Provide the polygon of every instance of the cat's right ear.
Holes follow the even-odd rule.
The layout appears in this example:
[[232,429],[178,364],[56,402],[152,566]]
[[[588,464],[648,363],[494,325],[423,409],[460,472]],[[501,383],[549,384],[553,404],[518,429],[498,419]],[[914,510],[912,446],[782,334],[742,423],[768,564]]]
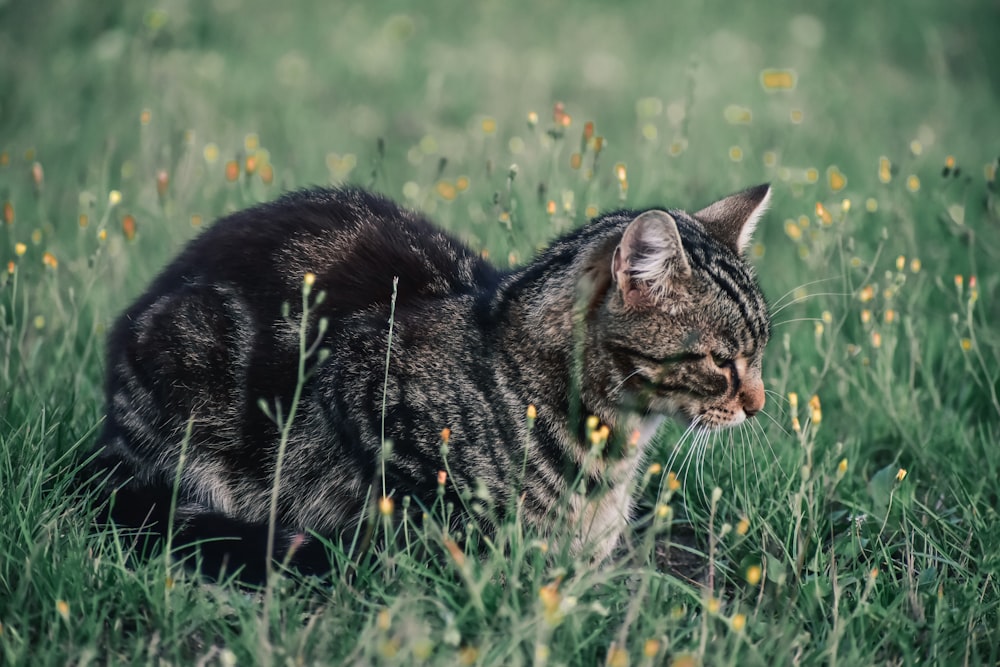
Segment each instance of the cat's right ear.
[[612,275],[627,307],[654,305],[663,299],[676,281],[685,279],[692,273],[684,252],[679,232],[675,221],[666,211],[652,210],[638,215],[627,227],[612,259]]

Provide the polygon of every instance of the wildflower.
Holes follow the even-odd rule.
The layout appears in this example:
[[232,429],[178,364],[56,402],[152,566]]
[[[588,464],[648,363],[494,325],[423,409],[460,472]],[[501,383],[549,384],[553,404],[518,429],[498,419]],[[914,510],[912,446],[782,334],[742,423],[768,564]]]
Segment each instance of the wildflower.
[[800,109],[791,109],[789,114],[790,120],[793,124],[801,124],[804,119],[804,112]]
[[451,201],[455,199],[457,195],[457,190],[453,184],[446,180],[441,180],[436,184],[435,188],[439,196],[447,201]]
[[729,150],[728,154],[731,160],[735,162],[740,162],[743,157],[743,153],[742,149],[738,146],[732,146]]
[[805,173],[805,180],[809,183],[815,183],[818,181],[819,173],[816,168],[808,168]]
[[820,423],[822,419],[822,414],[820,400],[817,395],[814,395],[810,398],[809,405],[811,412],[811,420],[815,426]]
[[50,252],[44,252],[42,260],[44,265],[54,269],[58,267],[58,261],[56,257]]
[[873,348],[880,348],[882,343],[882,338],[880,333],[874,330],[871,335],[871,340]]
[[627,181],[627,174],[626,167],[624,163],[618,162],[614,167],[614,172],[618,180],[623,183]]
[[878,210],[878,200],[872,197],[866,198],[865,207],[868,212],[872,213]]
[[823,223],[823,224],[828,225],[832,223],[832,216],[829,212],[821,202],[817,202],[815,208],[817,217],[819,217]]
[[694,655],[688,654],[678,654],[670,663],[670,667],[698,667],[698,660]]
[[126,214],[122,220],[122,228],[124,236],[130,241],[134,239],[136,232],[136,219],[130,214]]
[[794,241],[800,240],[802,236],[802,232],[799,226],[795,224],[793,220],[790,219],[785,221],[785,231],[788,236]]
[[791,411],[797,411],[798,407],[798,396],[796,392],[788,392],[788,400]]
[[799,420],[797,416],[792,416],[792,426],[793,430],[797,433],[801,431],[801,426]]
[[34,162],[31,169],[32,179],[36,189],[41,189],[44,179],[44,171],[42,165],[38,162]]
[[629,654],[625,649],[613,645],[609,650],[606,662],[610,667],[628,667],[629,663]]
[[960,274],[954,275],[954,283],[957,290],[962,291],[964,283],[964,277]]
[[889,183],[892,177],[890,160],[887,157],[883,156],[879,160],[879,166],[878,170],[879,180],[883,183]]
[[98,233],[98,240],[102,242],[107,240],[107,233],[106,229],[101,229]]
[[970,296],[969,294],[970,303],[975,303],[978,299],[978,289],[976,276],[972,275],[974,276],[970,276],[969,282]]
[[661,646],[660,641],[653,639],[649,639],[644,643],[643,650],[644,657],[652,658],[656,657],[659,653]]
[[737,632],[741,632],[745,628],[746,622],[746,615],[741,613],[737,613],[732,617],[731,622],[731,626],[733,630]]
[[832,166],[827,170],[828,182],[832,191],[836,192],[841,190],[847,185],[847,179],[836,166]]
[[845,213],[850,211],[852,204],[850,198],[845,198],[841,204],[842,211],[846,212]]
[[665,519],[669,518],[672,514],[672,509],[670,505],[661,503],[656,506],[655,512],[658,519]]
[[439,486],[443,486],[446,484],[447,476],[447,472],[444,470],[439,470],[437,474],[437,482]]
[[233,182],[237,180],[239,176],[240,167],[236,160],[229,160],[225,166],[225,176],[228,181]]
[[557,206],[555,200],[549,200],[546,205],[546,210],[549,215],[554,215],[557,210]]
[[303,282],[305,286],[310,287],[314,285],[316,279],[316,275],[312,272],[308,272],[304,274]]
[[860,314],[860,319],[862,323],[866,324],[870,322],[871,318],[871,311],[867,309],[863,309]]
[[81,229],[87,227],[89,223],[89,218],[87,214],[81,213],[78,218],[78,224]]
[[10,260],[7,265],[7,271],[9,275],[13,275],[16,271],[16,265],[14,261]]
[[453,540],[445,538],[443,542],[449,553],[452,558],[459,567],[463,567],[466,559],[465,555]]
[[249,175],[251,175],[255,173],[257,169],[257,157],[254,155],[247,155],[244,165],[245,172]]
[[471,665],[475,663],[479,655],[477,649],[471,645],[467,645],[459,650],[459,661],[461,665]]
[[750,585],[755,586],[759,584],[762,577],[762,570],[761,566],[755,564],[748,567],[745,573],[745,579]]
[[562,614],[560,609],[562,597],[558,590],[559,582],[558,580],[539,588],[539,599],[542,606],[545,619],[550,625],[557,625],[562,619]]
[[667,487],[669,491],[674,492],[680,489],[681,485],[675,473],[671,471],[667,475]]
[[879,574],[879,570],[877,567],[873,567],[870,571],[869,573],[869,577],[873,580],[877,578]]
[[795,70],[790,69],[766,69],[761,72],[761,84],[766,91],[790,90],[795,88],[797,77]]
[[118,190],[110,190],[108,197],[109,205],[113,207],[118,205],[122,199],[122,193]]
[[383,516],[388,517],[392,515],[394,507],[394,502],[391,497],[382,496],[378,503],[378,507],[379,511]]
[[10,201],[5,201],[3,205],[3,219],[5,223],[9,225],[14,223],[15,218],[15,213],[13,205]]
[[265,185],[269,185],[273,182],[274,176],[274,170],[271,164],[266,163],[259,169],[259,175],[262,181]]
[[741,536],[747,535],[750,525],[749,521],[746,517],[742,517],[738,523],[736,527],[736,533]]
[[910,142],[910,149],[914,156],[921,155],[923,147],[922,144],[919,140],[915,139]]
[[388,609],[381,609],[377,615],[376,625],[380,630],[387,631],[391,625],[391,615]]
[[662,465],[659,463],[654,463],[649,466],[648,471],[647,471],[649,475],[657,475],[661,473],[662,469]]
[[537,126],[539,118],[537,112],[531,110],[527,115],[527,120],[529,128],[533,129]]
[[14,248],[15,254],[20,257],[26,253],[27,247],[23,242],[16,242]]
[[716,614],[720,611],[721,607],[721,601],[717,598],[711,595],[706,602],[706,607],[707,611],[711,614]]
[[570,165],[572,169],[577,170],[582,166],[582,155],[578,152],[574,152],[571,156],[570,161]]
[[896,474],[895,478],[897,482],[902,482],[905,478],[907,474],[907,470],[904,468],[900,468]]
[[873,285],[867,285],[860,290],[858,297],[860,301],[864,303],[870,301],[874,298],[875,292]]
[[167,194],[169,183],[169,175],[166,170],[162,170],[157,171],[156,179],[156,183],[158,195],[162,198]]
[[534,421],[537,417],[537,410],[534,404],[529,404],[526,411],[526,416],[529,421]]
[[64,600],[60,599],[56,601],[56,608],[57,612],[65,621],[69,622],[69,613],[70,609],[68,603]]
[[919,178],[915,175],[910,175],[907,179],[906,185],[908,190],[912,192],[917,192],[920,187],[920,182]]
[[886,323],[890,323],[894,322],[896,316],[896,312],[892,309],[887,309],[884,314],[884,320]]
[[848,468],[848,458],[844,458],[838,463],[837,470],[838,476],[843,476],[846,472]]

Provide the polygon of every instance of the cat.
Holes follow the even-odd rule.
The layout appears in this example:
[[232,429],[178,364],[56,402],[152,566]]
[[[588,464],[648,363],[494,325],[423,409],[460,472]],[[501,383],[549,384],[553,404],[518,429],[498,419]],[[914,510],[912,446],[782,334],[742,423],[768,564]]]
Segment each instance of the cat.
[[[528,265],[505,273],[425,218],[381,196],[356,188],[305,189],[224,217],[189,244],[115,323],[107,341],[106,420],[97,442],[96,475],[105,477],[111,521],[162,534],[172,516],[175,545],[213,538],[200,546],[205,568],[240,565],[251,580],[264,572],[267,529],[280,432],[274,415],[289,413],[298,376],[304,281],[310,282],[306,340],[314,349],[283,458],[273,558],[292,555],[305,564],[314,535],[343,540],[368,519],[382,494],[430,508],[444,481],[445,499],[461,510],[471,494],[488,499],[494,524],[516,505],[525,523],[599,562],[611,555],[629,521],[636,477],[656,428],[668,417],[708,430],[736,426],[760,411],[765,400],[760,361],[770,334],[768,307],[744,254],[770,199],[770,186],[761,185],[725,198],[692,215],[675,209],[611,212],[558,239]],[[383,464],[383,433],[392,446]]]

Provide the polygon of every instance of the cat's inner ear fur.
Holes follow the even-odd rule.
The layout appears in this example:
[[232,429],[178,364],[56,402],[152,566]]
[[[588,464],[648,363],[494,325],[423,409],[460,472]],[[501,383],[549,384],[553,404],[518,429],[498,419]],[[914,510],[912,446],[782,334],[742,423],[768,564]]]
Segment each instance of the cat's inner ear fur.
[[652,210],[638,215],[627,227],[614,253],[612,261],[612,275],[626,305],[632,307],[655,304],[661,301],[676,283],[690,277],[691,269],[683,249],[680,235],[675,221],[666,211]]
[[771,195],[770,184],[763,184],[726,197],[695,213],[694,217],[702,223],[709,234],[738,253],[743,254],[749,246],[753,232],[759,220],[767,210]]

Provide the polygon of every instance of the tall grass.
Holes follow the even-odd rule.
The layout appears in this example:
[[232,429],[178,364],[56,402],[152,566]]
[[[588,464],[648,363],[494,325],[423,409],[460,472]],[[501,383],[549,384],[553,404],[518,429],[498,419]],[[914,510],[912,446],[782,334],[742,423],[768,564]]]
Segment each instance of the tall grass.
[[[786,664],[997,664],[998,646],[1000,371],[997,169],[996,9],[977,3],[911,2],[904,13],[853,2],[823,8],[670,5],[384,3],[351,7],[319,2],[293,11],[258,1],[107,3],[84,11],[68,1],[0,4],[0,328],[0,664]],[[592,567],[510,520],[488,544],[472,523],[463,539],[398,518],[379,525],[402,538],[358,556],[330,549],[339,577],[330,583],[278,574],[268,590],[272,602],[229,583],[207,584],[162,560],[134,563],[128,535],[90,531],[93,509],[71,482],[101,423],[103,338],[111,320],[184,242],[221,214],[311,183],[350,182],[372,187],[434,217],[500,266],[523,264],[543,244],[603,209],[657,205],[696,208],[718,196],[766,180],[775,184],[775,202],[751,251],[774,314],[775,334],[764,364],[769,403],[755,423],[705,442],[668,426],[644,476],[635,537],[611,563]]]

